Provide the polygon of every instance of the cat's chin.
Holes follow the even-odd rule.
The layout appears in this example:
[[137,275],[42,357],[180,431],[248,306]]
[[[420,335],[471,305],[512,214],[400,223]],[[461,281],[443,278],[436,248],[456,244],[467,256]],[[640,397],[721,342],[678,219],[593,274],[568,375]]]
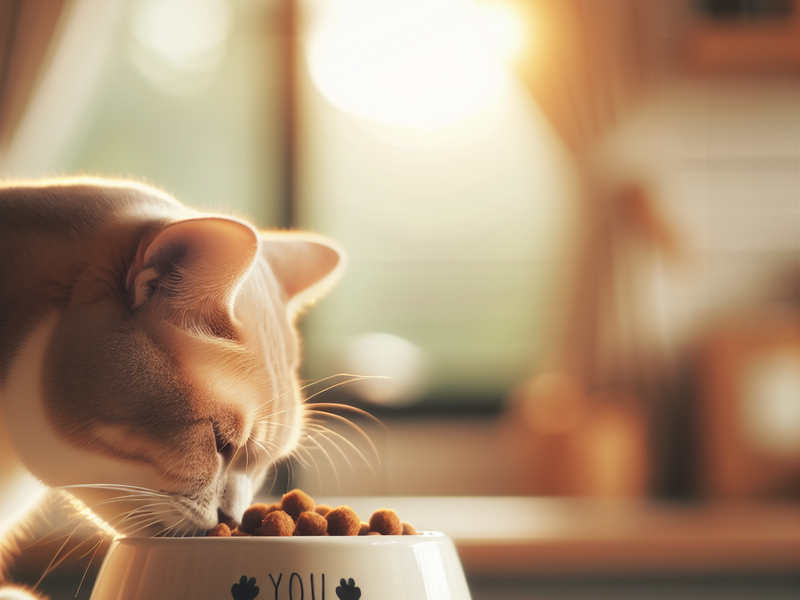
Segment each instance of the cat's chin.
[[218,502],[214,501],[193,500],[182,496],[175,496],[170,503],[171,509],[163,513],[157,523],[134,533],[130,537],[149,537],[156,536],[179,537],[190,537],[204,534],[222,521],[232,525],[239,524],[244,511],[249,505],[252,498],[252,483],[250,478],[244,474],[230,472],[224,480],[224,489]]

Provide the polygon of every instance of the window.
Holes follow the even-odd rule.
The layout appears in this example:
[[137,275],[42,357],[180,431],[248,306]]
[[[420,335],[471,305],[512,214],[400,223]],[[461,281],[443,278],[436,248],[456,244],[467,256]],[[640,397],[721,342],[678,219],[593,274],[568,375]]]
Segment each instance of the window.
[[[294,225],[338,238],[349,253],[349,270],[338,288],[305,317],[305,376],[312,380],[339,373],[392,376],[339,388],[374,401],[434,408],[492,407],[542,359],[552,326],[555,293],[571,242],[568,225],[574,195],[569,163],[549,126],[497,56],[513,51],[515,21],[500,13],[483,13],[477,3],[444,1],[302,3],[308,29],[296,56],[296,103],[287,114],[285,12],[287,2],[240,0],[136,0],[131,2],[94,107],[60,166],[63,171],[138,178],[162,187],[184,202],[201,209],[233,212],[266,228],[284,225],[287,193],[291,193]],[[294,115],[297,136],[287,150],[287,115]]]

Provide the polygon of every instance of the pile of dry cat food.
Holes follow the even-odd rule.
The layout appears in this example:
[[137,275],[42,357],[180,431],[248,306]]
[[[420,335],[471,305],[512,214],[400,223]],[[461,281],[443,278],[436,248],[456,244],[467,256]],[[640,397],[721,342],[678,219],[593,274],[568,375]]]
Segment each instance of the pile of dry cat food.
[[388,509],[381,509],[374,511],[368,522],[362,522],[354,510],[345,505],[334,508],[323,504],[317,505],[309,495],[300,490],[295,489],[284,495],[279,503],[268,504],[253,504],[244,512],[241,523],[232,530],[226,523],[220,523],[207,534],[212,537],[257,536],[326,536],[391,535],[416,535],[416,531],[410,524],[401,521],[395,511]]

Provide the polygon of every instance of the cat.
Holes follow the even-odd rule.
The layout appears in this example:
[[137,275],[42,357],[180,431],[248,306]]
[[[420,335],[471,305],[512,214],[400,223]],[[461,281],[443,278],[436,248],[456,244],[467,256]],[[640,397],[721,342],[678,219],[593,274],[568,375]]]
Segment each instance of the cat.
[[[81,178],[0,184],[0,534],[14,529],[10,522],[49,487],[65,490],[121,535],[194,535],[225,521],[237,521],[274,463],[292,452],[302,431],[303,411],[298,375],[300,348],[294,322],[302,310],[330,287],[343,268],[343,254],[336,242],[314,234],[293,232],[260,233],[239,219],[197,213],[161,191],[138,183]],[[0,555],[0,574],[7,567]]]

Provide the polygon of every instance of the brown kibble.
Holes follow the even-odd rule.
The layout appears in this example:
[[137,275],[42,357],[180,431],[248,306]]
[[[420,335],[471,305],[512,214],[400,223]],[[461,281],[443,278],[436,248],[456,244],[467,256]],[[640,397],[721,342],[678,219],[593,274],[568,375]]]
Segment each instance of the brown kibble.
[[403,530],[402,524],[396,512],[390,509],[377,509],[372,515],[369,520],[370,532],[376,531],[384,535],[401,535]]
[[260,526],[265,516],[270,512],[271,507],[265,504],[254,504],[245,510],[242,517],[242,521],[238,528],[242,532],[247,533],[251,533]]
[[229,527],[226,523],[220,523],[208,532],[207,536],[212,537],[231,537],[231,531]]
[[344,505],[333,509],[326,514],[327,526],[327,533],[332,536],[356,536],[360,529],[360,519],[353,509],[348,506]]
[[258,536],[292,536],[295,528],[294,520],[289,514],[282,510],[277,510],[267,514],[259,527],[253,533]]
[[299,489],[295,489],[283,495],[281,502],[281,509],[288,514],[296,521],[302,512],[309,511],[313,511],[316,505],[315,501],[307,494]]
[[306,511],[301,513],[296,521],[294,536],[322,536],[326,535],[328,523],[324,516],[312,511]]
[[331,508],[329,505],[323,504],[319,504],[314,508],[314,512],[315,512],[323,516],[326,516],[328,512],[330,512]]
[[400,521],[396,513],[390,509],[381,509],[374,512],[368,523],[363,522],[352,508],[345,505],[334,508],[324,504],[317,505],[310,496],[301,490],[295,489],[284,495],[279,503],[267,504],[254,504],[245,510],[240,526],[231,529],[232,522],[223,521],[206,535],[215,537],[280,536],[315,536],[413,535],[418,534],[412,525]]
[[408,523],[406,522],[402,522],[402,535],[416,535],[418,534],[414,527]]

